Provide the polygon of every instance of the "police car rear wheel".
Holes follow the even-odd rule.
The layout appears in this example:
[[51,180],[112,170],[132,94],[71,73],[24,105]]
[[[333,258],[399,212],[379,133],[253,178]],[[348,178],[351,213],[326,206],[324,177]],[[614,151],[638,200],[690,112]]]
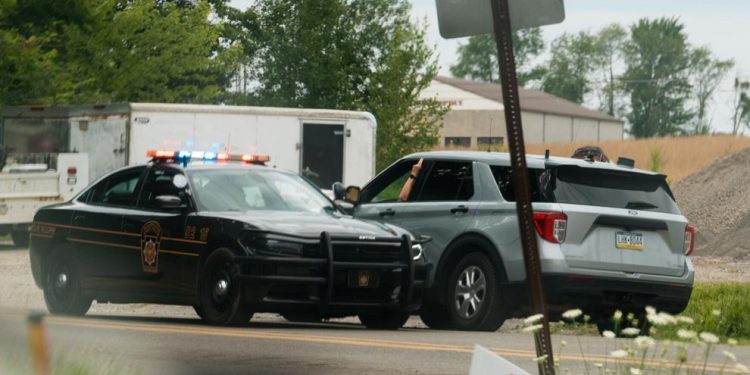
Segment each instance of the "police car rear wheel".
[[253,315],[242,301],[242,286],[236,279],[234,271],[234,255],[229,249],[221,248],[211,253],[205,263],[201,273],[200,296],[200,306],[196,307],[196,311],[206,323],[213,325],[238,325],[247,324]]
[[55,251],[49,259],[44,276],[44,282],[43,289],[45,302],[50,313],[54,314],[82,316],[86,314],[92,303],[92,298],[82,298],[80,284],[80,275],[76,267],[76,263],[70,253],[71,249],[65,248],[60,248]]
[[402,327],[410,317],[409,313],[398,311],[380,311],[380,312],[365,314],[360,314],[359,318],[363,325],[370,329],[395,330]]

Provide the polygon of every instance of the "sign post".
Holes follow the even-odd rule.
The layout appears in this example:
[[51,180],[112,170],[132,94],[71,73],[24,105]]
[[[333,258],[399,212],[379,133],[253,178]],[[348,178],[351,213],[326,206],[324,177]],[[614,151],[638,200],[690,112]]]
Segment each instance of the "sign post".
[[[437,0],[438,13],[441,33],[444,37],[454,37],[480,34],[489,32],[488,25],[494,33],[500,65],[501,86],[512,172],[512,178],[527,281],[533,313],[543,313],[541,337],[536,342],[537,356],[546,358],[539,362],[539,373],[547,375],[554,375],[554,364],[548,317],[542,279],[542,271],[533,219],[533,214],[519,99],[517,76],[512,43],[512,26],[517,28],[538,26],[560,22],[564,19],[564,10],[562,0]],[[487,5],[490,5],[492,17],[487,17]]]

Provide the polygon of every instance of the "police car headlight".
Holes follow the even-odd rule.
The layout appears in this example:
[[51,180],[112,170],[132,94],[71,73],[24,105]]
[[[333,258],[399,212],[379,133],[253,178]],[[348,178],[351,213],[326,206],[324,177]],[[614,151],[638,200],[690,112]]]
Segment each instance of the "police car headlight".
[[423,254],[423,249],[421,244],[416,244],[412,246],[412,252],[413,260],[418,260],[422,258]]
[[242,237],[240,241],[245,248],[252,253],[259,255],[274,256],[302,256],[303,244],[286,241],[275,239],[271,239],[263,237],[247,235]]

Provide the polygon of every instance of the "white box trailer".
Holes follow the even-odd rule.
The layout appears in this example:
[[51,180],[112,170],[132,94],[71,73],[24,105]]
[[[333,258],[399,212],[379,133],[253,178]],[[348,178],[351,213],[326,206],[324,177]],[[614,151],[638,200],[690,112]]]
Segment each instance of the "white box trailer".
[[5,107],[2,111],[2,140],[8,153],[49,152],[84,152],[90,155],[90,176],[94,180],[119,167],[147,162],[146,152],[151,149],[222,151],[270,155],[270,165],[297,172],[311,180],[323,189],[329,189],[336,181],[361,186],[375,174],[376,121],[372,114],[365,112],[319,109],[283,108],[236,106],[144,103],[120,104],[76,106],[37,106]]

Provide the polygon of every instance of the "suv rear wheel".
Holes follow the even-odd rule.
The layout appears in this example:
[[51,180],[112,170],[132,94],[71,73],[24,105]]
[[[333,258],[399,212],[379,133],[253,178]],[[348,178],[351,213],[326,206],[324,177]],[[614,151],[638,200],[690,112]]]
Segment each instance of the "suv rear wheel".
[[472,252],[463,257],[453,269],[448,278],[445,299],[447,303],[447,326],[452,329],[478,331],[495,331],[504,323],[506,315],[502,305],[502,300],[499,290],[499,281],[495,269],[490,261],[484,254],[477,252]]

